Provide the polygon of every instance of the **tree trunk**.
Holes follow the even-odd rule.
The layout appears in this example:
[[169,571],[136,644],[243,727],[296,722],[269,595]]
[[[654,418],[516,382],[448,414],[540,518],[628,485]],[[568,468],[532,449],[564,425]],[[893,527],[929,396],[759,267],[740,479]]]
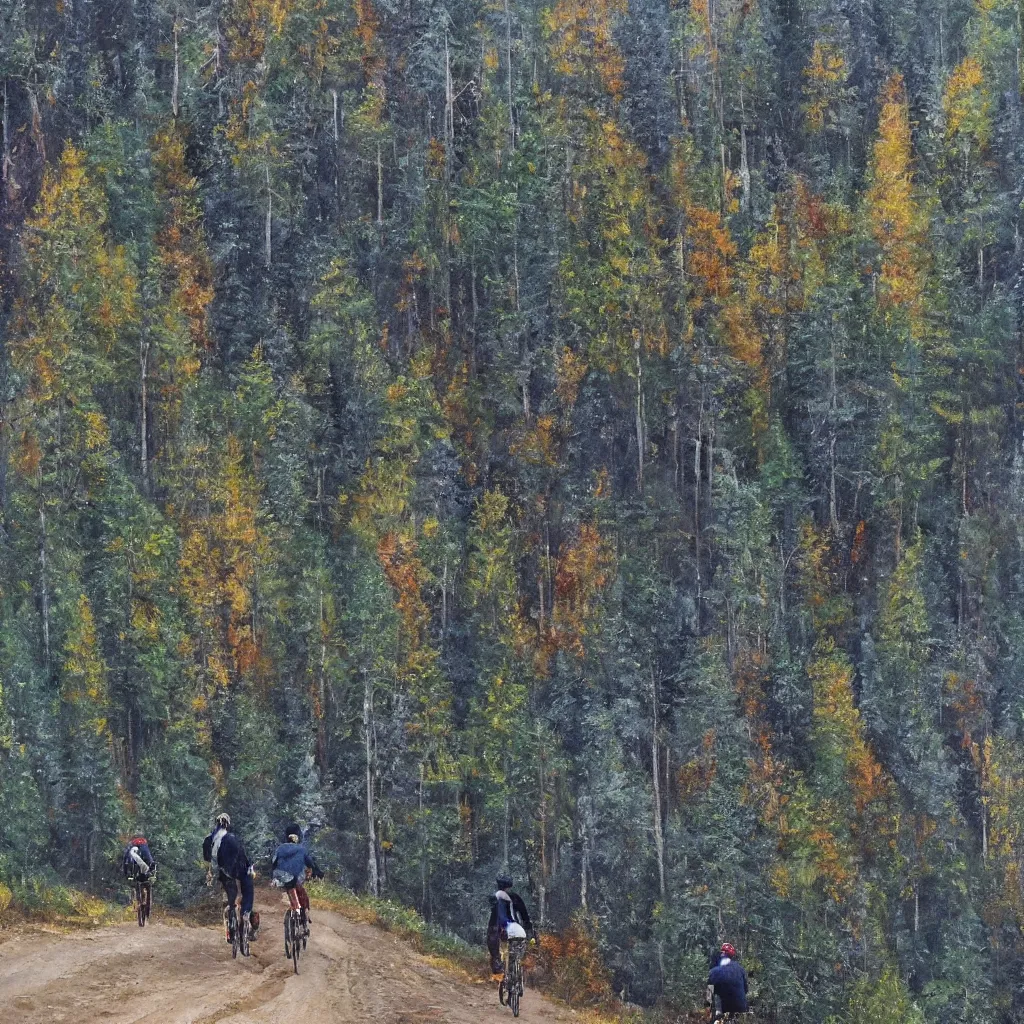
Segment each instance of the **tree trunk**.
[[267,202],[265,222],[265,264],[268,269],[272,266],[272,195],[269,163],[265,166],[267,193]]
[[653,822],[659,881],[659,891],[662,904],[666,898],[665,848],[662,815],[662,803],[660,773],[659,740],[660,723],[659,718],[657,685],[652,666],[651,676],[652,680],[652,703],[653,717],[652,744],[652,770],[654,809]]
[[637,376],[636,405],[636,437],[638,449],[637,478],[637,488],[639,493],[643,493],[644,481],[644,451],[645,443],[642,368],[640,349],[640,342],[635,343]]
[[548,870],[547,845],[547,803],[544,747],[539,724],[538,726],[538,743],[540,751],[539,762],[540,812],[540,850],[541,870],[538,888],[539,906],[539,919],[542,930],[546,920],[546,902]]
[[366,801],[368,848],[368,888],[371,895],[379,896],[379,881],[375,819],[373,776],[373,750],[371,725],[372,719],[372,699],[373,695],[371,678],[368,673],[364,673],[363,727],[364,734],[366,787]]
[[8,182],[10,167],[11,167],[9,125],[8,94],[8,82],[5,77],[3,85],[3,100],[2,121],[0,121],[0,132],[2,132],[2,153],[0,153],[0,182],[4,187],[0,200],[6,198],[6,187]]
[[506,22],[506,51],[507,73],[507,96],[509,123],[509,144],[511,152],[515,152],[515,123],[513,109],[513,77],[511,49],[511,20],[508,0],[504,0],[504,10]]
[[424,813],[424,794],[425,776],[424,765],[421,761],[419,768],[419,791],[418,795],[419,805],[420,851],[421,891],[421,912],[425,918],[429,919],[428,890],[428,860],[426,836],[426,825]]
[[179,94],[180,72],[179,67],[180,63],[179,58],[179,26],[177,17],[175,17],[173,28],[173,43],[174,59],[172,89],[171,100],[171,108],[173,117],[177,118],[179,114]]
[[383,226],[383,176],[382,151],[380,142],[378,142],[377,148],[377,226]]
[[581,802],[580,813],[581,866],[580,875],[580,902],[582,909],[586,910],[588,906],[588,879],[590,866],[589,862],[590,857],[588,817],[589,807],[588,802],[585,797]]
[[140,412],[140,461],[143,493],[150,493],[149,478],[148,423],[148,365],[149,343],[140,339],[139,351],[140,367],[141,395]]
[[41,480],[40,482],[40,503],[39,514],[41,531],[39,552],[40,566],[42,624],[44,659],[47,672],[49,672],[51,663],[50,628],[50,608],[48,587],[46,546],[47,540],[47,526]]

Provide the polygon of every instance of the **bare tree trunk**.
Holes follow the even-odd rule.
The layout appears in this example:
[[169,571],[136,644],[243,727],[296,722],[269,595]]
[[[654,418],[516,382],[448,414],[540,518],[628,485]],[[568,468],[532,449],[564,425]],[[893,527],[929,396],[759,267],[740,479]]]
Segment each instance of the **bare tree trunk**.
[[506,52],[507,74],[507,97],[509,121],[509,143],[511,152],[515,152],[515,123],[513,109],[513,85],[511,33],[511,20],[508,0],[504,0],[504,10],[506,21]]
[[383,176],[382,149],[379,141],[377,147],[377,226],[383,226]]
[[265,168],[266,175],[267,195],[267,203],[265,223],[265,264],[268,269],[272,266],[272,195],[269,162]]
[[140,457],[143,492],[148,494],[150,490],[149,481],[148,424],[148,366],[149,342],[141,339],[139,347],[141,390],[140,425]]
[[9,126],[8,95],[8,82],[5,77],[3,87],[3,102],[2,121],[0,121],[0,130],[3,138],[2,147],[2,154],[0,154],[0,181],[6,186],[8,181],[11,164]]
[[179,94],[180,72],[179,67],[180,63],[179,58],[179,26],[177,17],[175,17],[173,28],[173,41],[174,59],[171,103],[172,115],[177,118],[179,114]]
[[830,409],[832,422],[831,427],[830,450],[830,522],[834,535],[838,536],[839,528],[837,505],[836,466],[836,425],[838,410],[838,399],[835,336],[834,327],[830,333]]
[[44,658],[47,671],[49,673],[51,662],[50,629],[50,603],[49,598],[46,545],[47,541],[47,527],[41,479],[40,481],[40,503],[39,514],[41,531],[39,552],[41,589],[41,604]]
[[428,893],[428,875],[426,829],[424,813],[424,794],[425,776],[424,765],[421,761],[419,768],[419,791],[418,795],[419,809],[420,843],[421,895],[421,913],[429,920]]
[[320,658],[319,656],[318,684],[319,712],[317,726],[317,745],[318,759],[321,769],[325,769],[327,762],[327,739],[325,723],[326,715],[326,624],[324,618],[324,595],[321,587],[319,595]]
[[379,876],[378,869],[373,780],[373,746],[371,736],[372,706],[372,684],[370,674],[364,672],[363,726],[365,750],[367,831],[368,839],[368,888],[371,895],[379,896]]
[[645,442],[642,376],[642,367],[640,349],[640,342],[635,343],[637,376],[636,409],[636,435],[638,450],[637,483],[638,492],[642,493],[644,484],[644,453]]
[[546,916],[546,902],[548,870],[547,845],[547,806],[545,761],[543,741],[539,724],[538,726],[538,744],[540,749],[539,766],[540,808],[540,849],[541,871],[538,889],[539,901],[539,917],[541,929],[545,926]]
[[664,903],[666,895],[665,847],[662,817],[662,806],[660,774],[659,741],[660,722],[659,717],[657,684],[652,666],[651,672],[653,721],[652,742],[652,769],[654,808],[653,822],[659,881],[660,900]]
[[448,29],[446,25],[444,42],[445,50],[445,106],[444,129],[445,167],[445,182],[450,183],[452,155],[454,144],[454,93],[451,66]]
[[740,175],[742,189],[741,208],[745,213],[749,210],[751,199],[751,178],[748,161],[746,127],[744,123],[741,127],[741,152]]
[[589,810],[589,801],[585,798],[580,809],[581,868],[580,875],[580,904],[585,911],[588,906],[588,879],[590,867],[589,826],[588,818]]

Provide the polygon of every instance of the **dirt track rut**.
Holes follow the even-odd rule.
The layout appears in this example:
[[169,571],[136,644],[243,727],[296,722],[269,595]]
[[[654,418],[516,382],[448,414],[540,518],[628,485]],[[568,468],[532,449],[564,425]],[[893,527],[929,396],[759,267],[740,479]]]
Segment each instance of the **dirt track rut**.
[[[63,936],[24,931],[0,945],[0,1024],[274,1024],[295,1019],[302,1024],[345,1024],[366,1021],[389,1024],[510,1024],[513,1016],[498,1005],[494,984],[465,982],[437,968],[392,935],[326,911],[314,911],[312,940],[296,977],[284,955],[280,935],[284,904],[261,893],[257,905],[263,915],[263,931],[250,959],[234,961],[219,927],[197,928],[152,923],[143,930],[132,924]],[[528,990],[519,1020],[550,1024],[579,1018]]]

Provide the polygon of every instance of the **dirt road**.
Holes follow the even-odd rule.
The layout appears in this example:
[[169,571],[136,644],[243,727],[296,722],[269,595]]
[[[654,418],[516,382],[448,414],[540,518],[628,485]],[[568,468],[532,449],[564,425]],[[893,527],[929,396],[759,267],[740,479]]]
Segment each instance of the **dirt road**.
[[[278,1024],[290,1020],[305,1024],[346,1024],[365,1021],[396,1024],[511,1024],[511,1013],[498,1005],[495,985],[467,983],[435,967],[397,938],[370,926],[352,922],[335,913],[314,910],[312,939],[296,977],[284,957],[281,936],[284,904],[261,892],[256,900],[265,925],[249,959],[233,961],[221,929],[151,923],[141,930],[134,923],[64,936],[25,931],[0,945],[0,1024],[143,1024]],[[548,1023],[576,1020],[574,1014],[527,990],[519,1020]]]

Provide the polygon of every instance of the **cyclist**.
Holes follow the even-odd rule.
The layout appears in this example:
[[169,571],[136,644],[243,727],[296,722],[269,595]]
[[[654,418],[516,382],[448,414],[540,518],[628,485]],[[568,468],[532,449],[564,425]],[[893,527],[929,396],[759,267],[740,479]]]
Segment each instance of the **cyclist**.
[[212,871],[216,867],[219,881],[223,887],[227,900],[224,912],[226,937],[229,944],[232,938],[228,914],[229,908],[234,907],[240,890],[241,898],[242,921],[249,925],[251,941],[257,940],[260,924],[259,913],[253,909],[255,871],[246,853],[240,838],[231,831],[231,819],[227,813],[217,814],[214,831],[204,840],[203,859],[212,865],[207,880],[212,880]]
[[497,891],[491,896],[491,909],[487,932],[487,945],[490,955],[493,974],[502,974],[504,970],[501,954],[501,941],[509,937],[511,932],[522,931],[522,936],[511,934],[512,937],[525,937],[534,931],[530,917],[524,901],[520,895],[512,890],[513,880],[508,874],[501,874],[496,878]]
[[711,1007],[713,1016],[717,1016],[715,1012],[715,998],[718,998],[720,1014],[727,1016],[732,1014],[748,1012],[747,991],[747,977],[744,968],[740,965],[735,947],[730,942],[724,942],[721,948],[717,965],[712,968],[708,976],[706,1000],[706,1004]]
[[152,910],[152,886],[155,875],[156,863],[149,848],[148,841],[141,833],[137,833],[129,840],[122,857],[122,869],[125,876],[133,885],[136,880],[143,882],[143,889],[148,911]]
[[293,823],[288,825],[285,831],[285,841],[277,847],[272,860],[272,869],[274,881],[285,889],[288,894],[292,908],[295,909],[297,899],[301,923],[308,935],[308,926],[311,920],[309,897],[302,882],[307,869],[312,873],[314,878],[322,879],[324,875],[317,862],[301,842],[301,831],[298,825]]

